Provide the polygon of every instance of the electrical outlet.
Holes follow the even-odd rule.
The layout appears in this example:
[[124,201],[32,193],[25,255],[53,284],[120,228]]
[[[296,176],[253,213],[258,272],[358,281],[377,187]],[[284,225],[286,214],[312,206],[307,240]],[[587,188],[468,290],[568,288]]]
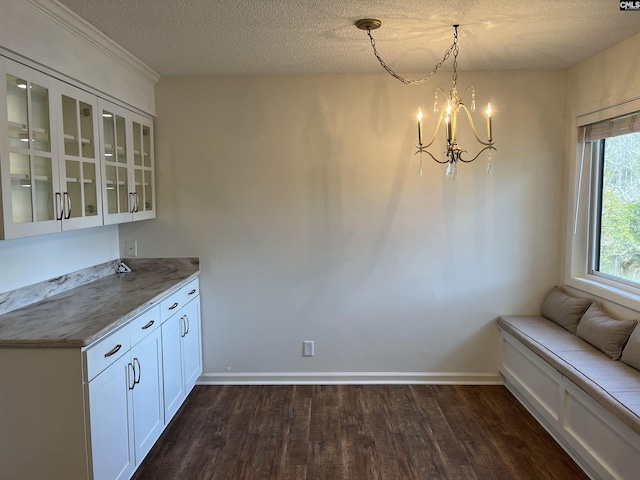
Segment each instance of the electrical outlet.
[[124,245],[125,256],[130,257],[137,257],[138,255],[137,246],[138,248],[137,241],[131,241],[125,240]]
[[303,341],[303,356],[306,357],[313,357],[314,355],[314,341]]

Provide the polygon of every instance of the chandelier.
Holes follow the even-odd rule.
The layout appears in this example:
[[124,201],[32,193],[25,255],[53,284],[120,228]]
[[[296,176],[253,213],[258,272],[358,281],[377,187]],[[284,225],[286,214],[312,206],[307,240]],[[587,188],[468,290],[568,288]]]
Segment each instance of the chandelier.
[[[453,43],[446,51],[442,59],[426,77],[418,80],[408,80],[394,72],[382,59],[377,51],[376,43],[370,31],[381,27],[381,21],[376,19],[362,19],[355,22],[356,27],[362,30],[366,30],[371,42],[374,55],[385,70],[396,79],[407,85],[417,85],[428,81],[440,68],[445,61],[453,54],[453,68],[452,87],[448,92],[438,87],[435,92],[434,112],[439,114],[437,124],[431,140],[425,145],[423,135],[423,114],[419,107],[417,116],[418,126],[418,142],[416,155],[420,154],[420,175],[422,175],[422,160],[423,154],[428,154],[436,163],[447,164],[446,176],[458,180],[457,162],[470,163],[477,159],[484,151],[488,151],[487,173],[492,172],[491,156],[492,150],[496,150],[492,134],[491,111],[491,104],[488,103],[486,112],[487,126],[487,141],[481,139],[475,126],[471,114],[475,109],[475,90],[473,86],[468,86],[460,96],[458,90],[457,57],[459,52],[458,41],[458,31],[459,25],[453,25],[454,31]],[[461,147],[458,141],[458,115],[466,116],[470,128],[481,148],[472,158],[465,158],[468,152]],[[443,159],[438,159],[428,149],[435,142],[443,122],[446,140],[446,151]],[[438,91],[444,96],[443,103],[446,99],[446,106],[440,110],[438,103]],[[471,103],[469,107],[464,103],[467,93],[471,93]]]

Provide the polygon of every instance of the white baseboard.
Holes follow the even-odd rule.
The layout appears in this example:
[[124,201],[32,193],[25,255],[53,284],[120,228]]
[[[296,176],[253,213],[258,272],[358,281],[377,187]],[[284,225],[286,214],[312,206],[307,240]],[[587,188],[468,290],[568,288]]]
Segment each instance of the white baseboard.
[[203,373],[199,378],[196,384],[203,385],[314,385],[385,384],[431,384],[480,385],[504,385],[503,377],[497,372],[372,372],[280,372],[272,373],[249,372],[247,373]]

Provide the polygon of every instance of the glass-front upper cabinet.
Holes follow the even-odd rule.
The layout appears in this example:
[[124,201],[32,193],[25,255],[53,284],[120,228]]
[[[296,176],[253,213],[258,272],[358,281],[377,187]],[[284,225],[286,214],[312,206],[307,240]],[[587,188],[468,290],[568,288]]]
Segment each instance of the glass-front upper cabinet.
[[46,75],[6,59],[0,59],[0,89],[5,94],[0,95],[0,182],[2,193],[2,238],[7,239],[55,232],[61,229],[60,219],[63,213],[58,197],[59,174],[57,160],[57,141],[53,127],[55,118],[52,100],[52,88],[54,81]]
[[133,131],[133,157],[134,161],[133,170],[134,176],[133,191],[135,199],[134,220],[141,219],[155,218],[154,162],[152,120],[136,115],[132,123]]
[[155,204],[153,142],[153,129],[151,120],[121,107],[100,99],[99,108],[102,148],[104,215],[104,224],[111,224],[151,218],[155,218]]
[[62,126],[62,141],[59,148],[61,188],[60,197],[63,213],[63,230],[103,225],[100,157],[97,138],[98,132],[98,113],[96,97],[69,85],[60,85],[58,100],[61,109],[59,116]]

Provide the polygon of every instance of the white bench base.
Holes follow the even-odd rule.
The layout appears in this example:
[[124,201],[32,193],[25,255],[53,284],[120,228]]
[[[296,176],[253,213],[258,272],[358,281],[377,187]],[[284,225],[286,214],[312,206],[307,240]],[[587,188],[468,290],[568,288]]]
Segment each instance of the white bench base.
[[505,377],[505,384],[510,391],[527,409],[586,473],[591,479],[640,479],[640,436],[612,415],[590,396],[511,335],[501,329],[503,341],[503,356],[500,372]]

